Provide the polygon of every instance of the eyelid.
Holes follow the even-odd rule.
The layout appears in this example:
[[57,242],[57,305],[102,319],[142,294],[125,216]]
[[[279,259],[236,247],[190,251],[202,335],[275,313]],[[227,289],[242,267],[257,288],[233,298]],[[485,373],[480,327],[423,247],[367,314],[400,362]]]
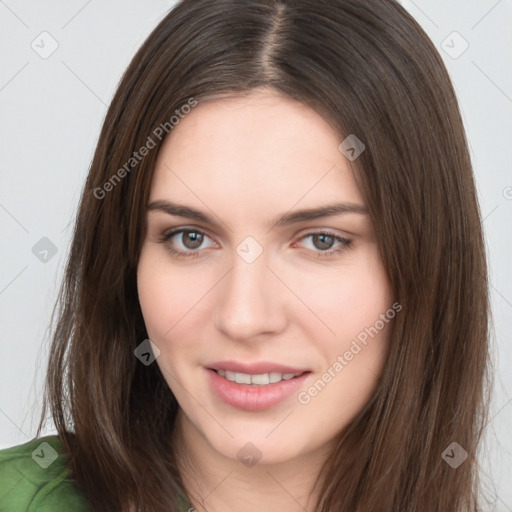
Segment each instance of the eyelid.
[[313,234],[320,234],[318,233],[328,234],[335,237],[343,238],[347,239],[356,237],[356,235],[347,231],[337,230],[336,228],[328,227],[309,227],[301,230],[294,238],[302,239],[305,235],[306,236]]
[[206,236],[212,240],[218,245],[220,244],[215,240],[215,237],[210,234],[208,230],[201,227],[190,225],[184,225],[186,226],[181,226],[164,230],[160,236],[163,238],[169,238],[183,231],[191,231],[199,233]]

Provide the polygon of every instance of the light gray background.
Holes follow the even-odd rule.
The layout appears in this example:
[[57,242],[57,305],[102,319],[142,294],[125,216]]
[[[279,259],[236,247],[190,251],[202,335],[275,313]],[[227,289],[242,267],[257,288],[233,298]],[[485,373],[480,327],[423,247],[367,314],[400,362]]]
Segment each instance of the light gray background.
[[[25,442],[33,437],[39,414],[41,388],[48,351],[45,332],[61,278],[72,231],[72,221],[105,113],[123,71],[144,39],[175,3],[163,0],[57,1],[0,0],[0,132],[1,154],[0,219],[2,241],[0,273],[1,342],[0,347],[0,448]],[[509,483],[512,470],[512,378],[511,374],[512,286],[512,245],[511,241],[512,195],[511,151],[512,139],[512,43],[511,38],[512,0],[403,0],[403,4],[425,29],[440,51],[451,75],[457,92],[469,140],[484,221],[492,281],[492,303],[494,319],[495,389],[491,416],[482,463],[489,475],[487,481],[492,499],[488,510],[512,511],[512,490]],[[33,254],[32,248],[43,237],[50,238],[58,252],[44,263]],[[31,43],[41,52],[50,50],[52,42],[49,36],[39,36],[45,30],[58,44],[57,51],[44,59],[32,48]]]

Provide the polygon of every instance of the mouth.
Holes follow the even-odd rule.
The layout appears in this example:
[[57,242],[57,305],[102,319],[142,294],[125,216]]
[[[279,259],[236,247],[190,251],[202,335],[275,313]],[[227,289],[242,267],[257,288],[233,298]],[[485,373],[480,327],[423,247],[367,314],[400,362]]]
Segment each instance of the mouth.
[[210,389],[223,403],[244,411],[261,411],[269,409],[289,399],[297,393],[312,371],[270,363],[261,363],[249,365],[229,362],[206,366],[207,375]]
[[302,371],[295,373],[283,373],[275,372],[255,374],[251,374],[226,370],[216,370],[212,368],[211,370],[215,372],[222,377],[231,382],[244,385],[263,386],[274,384],[293,379],[309,372]]

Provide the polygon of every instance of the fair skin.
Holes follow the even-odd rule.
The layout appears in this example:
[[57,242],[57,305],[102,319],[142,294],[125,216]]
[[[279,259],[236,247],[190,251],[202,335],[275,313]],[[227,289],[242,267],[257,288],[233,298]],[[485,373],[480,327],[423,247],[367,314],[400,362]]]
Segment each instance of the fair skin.
[[[185,454],[192,467],[182,465],[183,479],[193,507],[199,512],[265,511],[293,512],[314,511],[318,496],[313,483],[341,431],[360,412],[374,391],[388,351],[388,324],[337,372],[332,365],[349,350],[353,340],[392,306],[392,296],[368,213],[351,212],[274,226],[269,223],[283,214],[339,203],[365,207],[346,158],[337,147],[341,141],[331,126],[308,106],[268,91],[258,91],[246,96],[212,100],[198,105],[175,127],[160,149],[148,201],[172,201],[204,212],[218,224],[177,216],[158,209],[150,210],[138,268],[138,294],[149,337],[161,352],[155,361],[180,404],[176,441],[180,454]],[[226,360],[249,364],[266,361],[305,371],[299,386],[288,396],[261,410],[251,410],[223,401],[211,386],[212,363]],[[331,368],[331,378],[320,392],[304,395]],[[161,243],[163,235],[180,228],[191,230],[193,239],[181,232]],[[251,466],[239,453],[261,459]],[[169,249],[192,253],[195,257],[176,256]],[[321,237],[325,231],[350,242],[350,246],[331,236]],[[244,258],[245,253],[258,256],[252,261]]]

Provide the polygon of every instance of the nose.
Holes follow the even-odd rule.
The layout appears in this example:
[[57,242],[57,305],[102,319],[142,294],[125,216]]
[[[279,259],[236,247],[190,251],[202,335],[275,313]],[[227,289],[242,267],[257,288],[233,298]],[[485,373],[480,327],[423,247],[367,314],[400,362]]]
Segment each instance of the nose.
[[267,260],[264,253],[255,261],[249,264],[237,255],[233,254],[232,267],[219,284],[214,315],[214,326],[230,339],[240,341],[251,341],[263,335],[274,335],[284,330],[286,324],[285,305],[283,301],[285,300],[286,289],[275,275],[267,266]]

